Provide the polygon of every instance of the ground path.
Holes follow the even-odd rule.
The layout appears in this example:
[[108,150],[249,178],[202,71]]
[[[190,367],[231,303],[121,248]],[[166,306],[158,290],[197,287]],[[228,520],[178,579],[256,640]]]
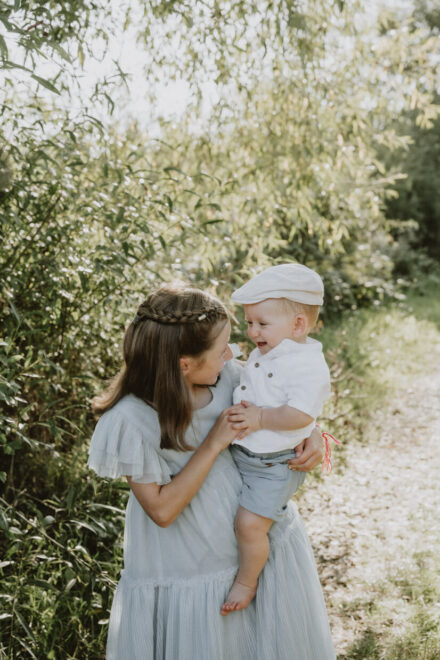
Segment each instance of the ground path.
[[[344,448],[344,459],[331,476],[309,484],[299,502],[299,506],[313,544],[328,607],[336,649],[340,658],[424,658],[439,657],[431,647],[430,628],[440,625],[439,583],[440,527],[440,345],[429,347],[426,374],[400,390],[375,413],[371,436],[375,438],[371,443],[367,437]],[[422,635],[426,637],[425,650],[392,651],[403,639]]]

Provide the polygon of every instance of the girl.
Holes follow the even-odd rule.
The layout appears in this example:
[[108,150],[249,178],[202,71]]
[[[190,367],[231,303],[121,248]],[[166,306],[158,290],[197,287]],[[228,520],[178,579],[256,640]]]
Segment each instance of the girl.
[[[237,570],[237,548],[233,526],[242,482],[227,448],[237,434],[224,411],[231,405],[232,390],[238,383],[240,366],[234,362],[228,345],[230,326],[227,311],[218,300],[198,290],[178,285],[162,287],[142,303],[124,338],[124,367],[107,391],[93,401],[95,411],[102,413],[91,442],[89,464],[101,477],[127,477],[131,490],[128,502],[124,543],[124,567],[112,605],[106,658],[117,660],[282,660],[326,660],[335,658],[323,598],[310,545],[294,503],[290,503],[284,520],[271,526],[271,554],[260,579],[257,597],[248,608],[224,618],[219,613]],[[320,436],[315,434],[308,440],[302,461],[306,470],[320,460]]]

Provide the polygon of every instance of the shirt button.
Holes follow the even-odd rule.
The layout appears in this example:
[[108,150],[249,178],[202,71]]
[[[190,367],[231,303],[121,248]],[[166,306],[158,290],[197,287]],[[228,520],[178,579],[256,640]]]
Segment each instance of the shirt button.
[[260,366],[258,362],[256,362],[254,366],[257,368]]
[[245,390],[246,388],[245,384],[244,386],[243,384],[241,387],[241,390]]
[[273,373],[271,371],[269,374],[268,372],[268,377],[271,378],[273,377]]

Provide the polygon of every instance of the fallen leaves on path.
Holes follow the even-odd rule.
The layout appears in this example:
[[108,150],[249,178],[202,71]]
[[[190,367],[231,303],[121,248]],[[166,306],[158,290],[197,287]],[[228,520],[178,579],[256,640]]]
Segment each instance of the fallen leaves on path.
[[440,489],[439,485],[440,465],[440,345],[431,349],[433,371],[414,381],[409,389],[401,389],[383,408],[373,411],[370,429],[359,441],[344,448],[344,460],[337,461],[333,474],[318,481],[310,480],[298,504],[313,544],[329,612],[336,649],[341,658],[372,627],[378,637],[396,637],[408,635],[411,629],[415,606],[428,608],[429,616],[440,619],[438,561],[440,542]]

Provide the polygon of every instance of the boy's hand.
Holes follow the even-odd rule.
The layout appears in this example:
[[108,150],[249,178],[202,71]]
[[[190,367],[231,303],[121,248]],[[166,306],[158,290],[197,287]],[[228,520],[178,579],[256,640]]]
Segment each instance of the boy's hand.
[[241,403],[233,406],[228,409],[228,419],[233,425],[233,429],[239,430],[241,432],[237,435],[237,439],[242,439],[251,433],[261,429],[261,421],[263,409],[247,401],[241,401]]

